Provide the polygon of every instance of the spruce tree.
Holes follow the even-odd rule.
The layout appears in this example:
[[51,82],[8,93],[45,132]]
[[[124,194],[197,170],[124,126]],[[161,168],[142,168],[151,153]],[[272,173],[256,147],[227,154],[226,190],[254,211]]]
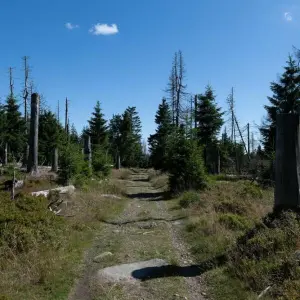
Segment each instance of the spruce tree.
[[117,165],[118,157],[119,154],[120,156],[121,142],[121,134],[122,116],[118,114],[117,115],[113,115],[112,119],[110,120],[109,127],[109,146],[110,154],[113,158],[115,164]]
[[62,127],[59,123],[55,115],[49,110],[43,110],[40,115],[39,120],[39,161],[49,165],[51,165],[54,148],[61,148],[65,137],[65,133]]
[[[197,123],[197,137],[198,141],[203,147],[204,162],[206,167],[212,171],[215,169],[217,158],[217,147],[216,143],[218,134],[224,122],[222,116],[221,108],[217,107],[214,93],[211,86],[207,85],[204,95],[199,95],[198,98],[197,109],[195,118]],[[210,153],[211,159],[209,156]]]
[[270,105],[265,105],[264,107],[267,112],[266,120],[261,127],[260,130],[262,137],[262,143],[264,147],[264,150],[267,155],[275,151],[276,133],[276,115],[279,113],[292,113],[297,111],[297,106],[299,105],[300,91],[299,87],[300,81],[300,73],[299,68],[295,60],[290,55],[287,64],[284,68],[284,72],[281,76],[278,82],[272,82],[270,87],[272,92],[273,92],[273,96],[268,98]]
[[89,122],[89,133],[91,137],[91,142],[93,147],[96,146],[100,146],[103,148],[107,147],[108,137],[108,130],[107,132],[108,127],[106,125],[107,121],[104,119],[104,115],[100,106],[100,102],[98,100],[95,107],[94,106],[94,111],[91,118],[88,122]]
[[222,118],[223,114],[221,111],[221,108],[217,107],[215,99],[214,91],[213,91],[211,86],[207,85],[204,95],[199,95],[198,98],[196,117],[197,127],[197,133],[198,141],[203,145],[207,145],[216,139],[217,135],[219,132],[224,122]]
[[26,141],[26,136],[24,135],[26,127],[25,120],[23,119],[19,110],[19,106],[17,103],[17,101],[13,95],[11,95],[7,98],[5,107],[6,113],[5,132],[5,136],[4,140],[8,145],[8,150],[10,154],[17,160],[20,158],[24,149]]
[[158,125],[155,134],[150,135],[148,139],[150,153],[150,161],[152,165],[155,169],[165,171],[167,167],[166,166],[166,162],[167,140],[172,130],[172,118],[170,109],[168,104],[165,98],[163,98],[162,102],[159,106],[158,110],[155,117],[155,123]]
[[70,138],[70,142],[76,144],[80,144],[80,138],[78,134],[74,124],[72,124],[69,138]]

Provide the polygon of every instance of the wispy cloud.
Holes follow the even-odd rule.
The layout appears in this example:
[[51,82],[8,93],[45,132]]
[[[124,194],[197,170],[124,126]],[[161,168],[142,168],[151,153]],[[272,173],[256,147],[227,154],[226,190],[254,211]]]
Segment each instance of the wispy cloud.
[[78,26],[80,25],[73,24],[69,22],[68,21],[65,25],[66,28],[70,30],[72,30],[80,27]]
[[293,17],[291,13],[289,12],[285,12],[284,15],[285,20],[288,22],[289,22],[293,21]]
[[116,24],[109,25],[107,24],[102,24],[98,23],[94,25],[93,26],[89,31],[91,34],[96,35],[113,35],[118,33],[119,32],[118,28]]

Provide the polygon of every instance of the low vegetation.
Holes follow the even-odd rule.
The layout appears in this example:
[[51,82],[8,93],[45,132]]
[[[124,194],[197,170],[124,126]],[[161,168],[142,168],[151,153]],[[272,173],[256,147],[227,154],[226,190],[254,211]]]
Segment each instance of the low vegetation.
[[62,208],[62,213],[68,217],[56,216],[47,209],[48,199],[41,197],[35,198],[21,194],[16,201],[11,201],[8,193],[2,192],[0,196],[0,267],[1,271],[0,282],[0,299],[10,300],[29,299],[56,299],[66,299],[75,278],[81,270],[77,268],[82,260],[83,252],[90,246],[95,234],[101,230],[101,223],[99,222],[104,216],[109,217],[119,213],[124,205],[125,201],[112,198],[103,198],[99,195],[109,193],[118,194],[122,192],[120,188],[112,182],[104,184],[94,183],[86,187],[84,191],[79,191],[69,197]]
[[300,279],[299,253],[300,247],[300,217],[294,212],[284,212],[278,215],[271,214],[273,201],[273,189],[261,189],[258,185],[243,181],[236,182],[211,180],[209,188],[199,193],[191,192],[185,192],[178,199],[180,206],[188,210],[189,220],[185,228],[184,235],[199,264],[210,271],[206,273],[212,297],[216,300],[235,299],[256,299],[261,292],[270,287],[263,299],[284,299],[288,300],[299,299]]

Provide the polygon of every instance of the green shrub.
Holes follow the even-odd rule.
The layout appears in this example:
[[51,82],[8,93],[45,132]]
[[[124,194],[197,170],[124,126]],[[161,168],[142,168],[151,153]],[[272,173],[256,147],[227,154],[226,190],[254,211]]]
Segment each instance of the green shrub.
[[10,248],[12,252],[17,253],[30,251],[29,250],[37,244],[44,244],[48,247],[58,248],[63,240],[60,239],[61,235],[64,230],[64,220],[56,216],[47,209],[48,201],[45,197],[19,196],[17,201],[11,201],[8,195],[4,193],[0,193],[0,230],[1,234],[0,239],[0,248]]
[[62,184],[67,185],[72,181],[77,180],[81,177],[84,178],[89,178],[91,175],[91,171],[89,167],[87,162],[85,161],[79,146],[71,143],[69,143],[63,149],[60,154],[60,169],[58,174],[59,176],[59,180]]
[[166,164],[169,175],[169,185],[171,192],[176,193],[188,190],[196,190],[203,189],[206,185],[206,176],[205,174],[201,150],[198,146],[197,142],[186,138],[181,128],[180,130],[175,130],[173,134],[169,137],[167,145],[167,160]]
[[239,193],[240,196],[244,198],[254,198],[261,199],[263,196],[262,189],[261,191],[260,187],[254,184],[248,183],[250,182],[245,182],[242,187],[241,191]]
[[225,214],[220,214],[219,218],[219,222],[223,224],[228,228],[232,230],[245,230],[250,228],[251,224],[247,218],[242,216],[230,213],[223,213]]
[[186,208],[195,203],[199,203],[201,201],[199,193],[191,191],[187,191],[182,194],[179,201],[179,205],[184,208]]
[[107,177],[110,173],[111,169],[110,165],[112,164],[112,160],[110,156],[108,154],[106,150],[101,148],[102,147],[97,147],[93,152],[92,160],[92,164],[93,170],[99,177]]

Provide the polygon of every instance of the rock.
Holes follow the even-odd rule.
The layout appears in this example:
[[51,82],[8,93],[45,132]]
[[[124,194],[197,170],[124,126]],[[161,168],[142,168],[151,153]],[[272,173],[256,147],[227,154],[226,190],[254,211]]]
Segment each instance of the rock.
[[121,197],[111,194],[101,194],[100,197],[110,198],[119,199],[123,199]]
[[153,270],[157,267],[167,266],[169,264],[165,260],[159,259],[153,259],[151,260],[138,262],[134,263],[118,265],[111,267],[109,267],[99,270],[96,275],[99,280],[106,280],[111,282],[128,281],[134,281],[138,279],[145,278],[149,277],[149,276],[153,275]]
[[296,250],[298,251],[295,251],[294,255],[295,259],[295,260],[300,262],[300,250]]
[[100,262],[104,259],[113,255],[111,252],[104,252],[94,258],[93,261],[98,263],[99,262]]
[[153,222],[149,223],[148,221],[148,223],[140,224],[137,226],[141,229],[151,229],[158,226],[157,225],[155,222]]
[[57,191],[61,194],[70,194],[74,193],[75,189],[76,188],[72,185],[68,186],[67,186],[56,188],[49,190],[40,191],[36,192],[32,192],[31,195],[34,196],[42,196],[47,197],[49,195],[50,191]]

